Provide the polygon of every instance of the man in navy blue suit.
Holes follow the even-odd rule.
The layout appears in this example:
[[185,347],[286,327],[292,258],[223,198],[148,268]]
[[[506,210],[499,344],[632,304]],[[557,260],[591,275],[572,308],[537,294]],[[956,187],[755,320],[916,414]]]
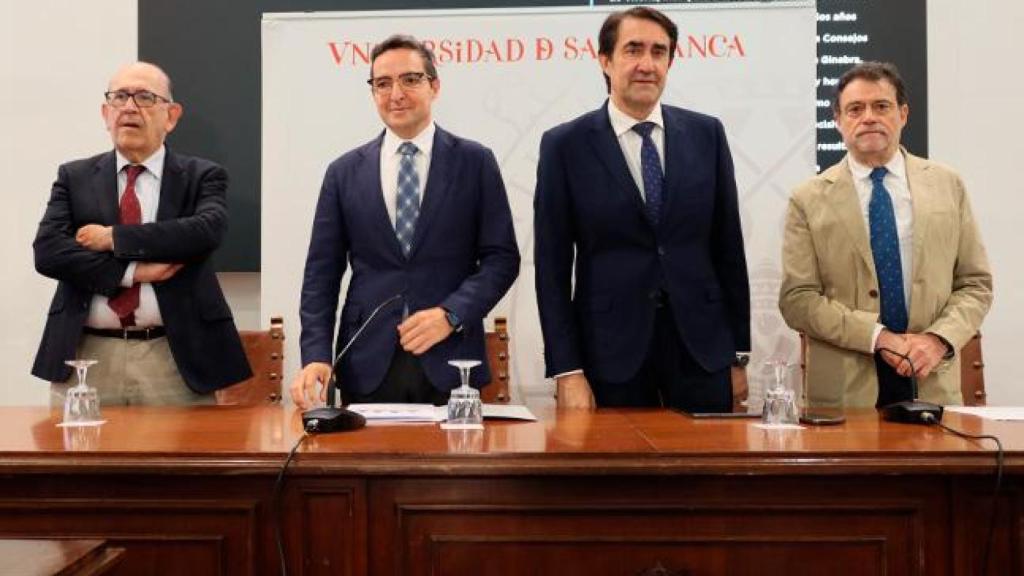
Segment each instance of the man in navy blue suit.
[[[556,379],[558,404],[565,407],[622,406],[669,406],[694,411],[729,411],[733,403],[730,366],[745,364],[750,346],[748,281],[733,165],[722,123],[713,117],[662,104],[660,100],[677,45],[678,27],[663,14],[650,8],[638,7],[608,16],[599,34],[599,59],[611,96],[604,106],[546,132],[541,140],[535,201],[535,248],[536,286],[545,347],[546,375]],[[737,382],[745,389],[745,373],[737,369]]]
[[[401,295],[383,308],[339,363],[339,382],[347,400],[355,402],[446,402],[450,389],[458,385],[458,371],[446,363],[452,359],[480,359],[484,364],[473,372],[474,385],[490,381],[485,355],[483,321],[518,276],[519,257],[506,191],[493,152],[478,143],[452,135],[434,124],[430,108],[441,87],[431,51],[410,36],[391,36],[372,51],[370,87],[379,114],[387,128],[377,138],[341,156],[328,167],[320,193],[305,268],[300,308],[302,369],[291,385],[291,397],[300,408],[310,406],[329,379],[335,346],[340,350],[380,304]],[[335,341],[335,322],[341,279],[349,264],[352,274]]]

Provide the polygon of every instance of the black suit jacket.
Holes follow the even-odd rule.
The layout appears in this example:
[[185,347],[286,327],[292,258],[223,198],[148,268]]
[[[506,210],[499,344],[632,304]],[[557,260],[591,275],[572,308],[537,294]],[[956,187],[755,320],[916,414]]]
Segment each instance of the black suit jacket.
[[[172,279],[153,285],[176,365],[188,386],[199,393],[210,392],[252,376],[230,311],[209,260],[212,252],[219,246],[227,226],[226,196],[227,174],[220,166],[203,159],[179,155],[166,150],[156,222],[138,225],[118,225],[119,212],[115,153],[113,151],[61,165],[33,245],[36,269],[43,275],[59,280],[31,374],[50,381],[64,381],[72,371],[63,361],[73,358],[94,293],[110,297],[117,293],[129,261],[180,262],[186,264]],[[77,245],[74,236],[79,227],[90,223],[113,226],[114,252],[95,252]]]
[[452,359],[479,359],[484,364],[473,370],[472,380],[476,385],[490,380],[485,354],[483,319],[510,287],[518,273],[520,260],[505,188],[493,152],[478,143],[458,137],[436,127],[430,165],[409,257],[403,256],[381,191],[380,158],[383,135],[341,156],[328,167],[318,201],[304,274],[300,312],[302,363],[332,362],[336,314],[341,281],[349,263],[353,271],[337,331],[337,350],[349,341],[378,304],[400,293],[403,300],[383,309],[340,363],[340,383],[346,390],[368,395],[381,384],[395,350],[404,302],[411,313],[438,305],[459,315],[465,330],[450,335],[420,357],[426,375],[434,386],[445,391],[458,385],[458,371],[446,363]]
[[713,117],[670,106],[662,106],[665,129],[665,198],[657,228],[646,218],[641,192],[633,180],[608,117],[607,105],[548,131],[542,136],[535,199],[535,261],[539,311],[545,346],[546,374],[550,377],[581,367],[590,378],[615,383],[634,377],[644,359],[654,330],[655,308],[651,295],[658,287],[668,292],[677,328],[690,354],[706,371],[713,372],[728,366],[737,351],[750,350],[749,287],[732,160],[722,124]]

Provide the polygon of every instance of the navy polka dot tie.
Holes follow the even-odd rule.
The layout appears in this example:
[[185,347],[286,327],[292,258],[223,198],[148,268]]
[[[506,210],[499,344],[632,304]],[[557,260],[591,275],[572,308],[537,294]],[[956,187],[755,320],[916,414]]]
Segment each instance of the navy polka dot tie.
[[657,225],[660,218],[660,213],[663,201],[663,187],[664,177],[657,149],[651,136],[655,122],[642,122],[633,126],[632,130],[641,136],[642,140],[641,157],[641,167],[644,190],[645,204],[647,215],[652,224]]
[[395,230],[404,256],[408,257],[411,251],[416,222],[418,218],[420,209],[419,186],[419,177],[413,160],[419,149],[411,142],[403,142],[398,149],[401,156],[399,167],[396,200],[396,211]]
[[881,324],[893,332],[900,333],[907,332],[908,318],[904,291],[901,258],[894,212],[891,196],[884,186],[883,180],[887,172],[886,167],[877,167],[871,171],[872,193],[869,205],[869,217],[870,239],[881,299]]

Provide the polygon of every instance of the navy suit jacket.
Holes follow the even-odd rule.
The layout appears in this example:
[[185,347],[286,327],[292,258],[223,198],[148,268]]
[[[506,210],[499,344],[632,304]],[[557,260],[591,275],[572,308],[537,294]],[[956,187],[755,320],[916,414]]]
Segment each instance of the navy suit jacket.
[[[302,364],[333,361],[332,342],[340,350],[380,303],[400,293],[403,299],[382,309],[340,362],[340,384],[344,389],[367,395],[382,383],[398,342],[397,328],[406,304],[410,314],[438,305],[456,314],[463,321],[464,331],[452,334],[420,357],[427,377],[434,386],[445,391],[458,385],[458,371],[447,364],[448,359],[480,359],[484,364],[473,371],[473,384],[490,381],[485,355],[483,321],[518,276],[519,258],[508,200],[495,157],[490,150],[475,142],[457,137],[438,127],[435,132],[431,160],[409,258],[403,256],[385,205],[381,187],[380,160],[383,131],[378,138],[341,156],[328,167],[319,197],[305,268],[300,308]],[[342,276],[350,263],[352,272],[335,340],[335,321]]]
[[548,378],[581,367],[587,376],[606,382],[623,382],[636,375],[646,354],[654,328],[655,308],[650,295],[660,287],[668,293],[678,331],[691,355],[708,372],[720,370],[732,362],[735,352],[749,350],[749,289],[733,165],[723,127],[716,118],[674,107],[662,106],[665,129],[665,197],[657,229],[645,217],[642,194],[632,177],[609,119],[606,105],[549,131],[542,136],[535,200],[535,250],[536,282]]
[[[252,377],[231,312],[219,286],[210,257],[222,240],[227,224],[226,192],[228,176],[222,167],[203,159],[175,154],[166,150],[156,222],[138,225],[118,225],[119,211],[115,152],[110,152],[61,165],[33,245],[36,269],[43,275],[59,280],[57,290],[52,300],[42,339],[32,370],[33,375],[52,381],[64,381],[72,371],[63,361],[74,357],[93,295],[115,296],[129,261],[180,262],[186,265],[170,279],[153,285],[173,357],[186,384],[197,392],[206,393]],[[89,223],[113,226],[114,252],[95,252],[79,246],[74,239],[78,228]]]

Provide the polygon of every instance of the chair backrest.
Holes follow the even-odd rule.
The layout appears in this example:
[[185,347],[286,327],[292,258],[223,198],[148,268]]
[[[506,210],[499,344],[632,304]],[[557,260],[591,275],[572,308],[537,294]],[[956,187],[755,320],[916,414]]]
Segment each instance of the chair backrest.
[[961,367],[961,388],[964,404],[968,406],[982,406],[986,404],[986,395],[984,376],[984,364],[981,345],[981,336],[979,332],[973,336],[963,348],[960,353]]
[[511,399],[510,391],[509,348],[508,322],[506,317],[495,317],[494,322],[494,330],[486,333],[485,338],[488,365],[491,373],[491,382],[481,390],[482,401],[486,403],[508,403]]
[[253,372],[253,377],[216,392],[217,403],[221,405],[253,405],[280,402],[282,397],[284,342],[283,318],[275,315],[271,320],[270,329],[265,331],[239,331],[243,346]]

